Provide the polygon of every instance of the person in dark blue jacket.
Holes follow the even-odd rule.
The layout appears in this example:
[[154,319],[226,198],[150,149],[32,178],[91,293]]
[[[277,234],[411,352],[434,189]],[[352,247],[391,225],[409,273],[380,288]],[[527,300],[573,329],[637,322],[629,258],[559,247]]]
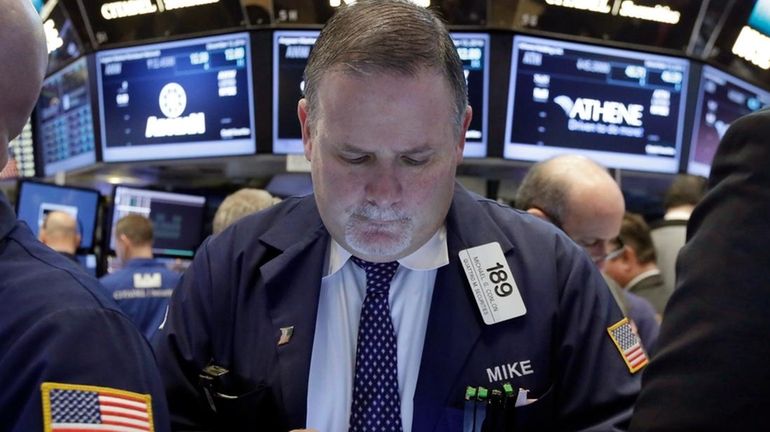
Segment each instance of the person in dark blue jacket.
[[[28,226],[17,220],[7,199],[0,192],[0,387],[0,430],[19,432],[86,429],[115,430],[122,426],[163,432],[169,430],[167,408],[160,379],[149,344],[102,291],[96,280],[87,276],[77,264],[48,248],[35,238]],[[10,60],[0,64],[0,168],[7,162],[8,142],[19,133],[28,118],[40,90],[46,67],[47,52],[41,20],[28,0],[0,0],[0,52]]]
[[117,256],[123,264],[123,268],[101,278],[100,281],[120,307],[143,333],[149,341],[163,321],[167,304],[173,290],[180,278],[180,274],[167,268],[165,264],[154,259],[152,250],[153,240],[153,223],[143,215],[131,214],[120,219],[117,223],[114,232]]
[[[489,430],[622,430],[639,389],[640,345],[587,255],[554,226],[529,215],[470,193],[454,182],[471,116],[462,64],[447,30],[433,12],[404,0],[362,1],[339,9],[320,35],[307,65],[305,95],[298,107],[306,157],[311,161],[314,195],[290,199],[241,220],[209,239],[199,250],[171,299],[166,323],[154,341],[169,399],[173,427],[182,430],[246,430],[279,431],[308,427],[320,431],[358,431],[367,424],[380,431],[462,431],[468,424]],[[490,410],[483,396],[466,402],[466,390],[490,391]]]

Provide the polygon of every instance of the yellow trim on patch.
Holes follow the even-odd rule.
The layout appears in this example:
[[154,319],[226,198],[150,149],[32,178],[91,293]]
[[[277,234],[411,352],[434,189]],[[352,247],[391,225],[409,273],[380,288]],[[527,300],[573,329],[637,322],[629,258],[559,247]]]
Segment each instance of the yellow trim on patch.
[[[625,317],[615,324],[607,328],[608,333],[611,337],[611,332],[624,325],[628,323],[629,323],[629,321],[627,317]],[[616,342],[616,346],[620,349],[620,347]],[[610,337],[612,338],[614,342],[614,338]]]
[[52,422],[50,392],[53,390],[75,390],[97,392],[107,392],[119,395],[142,400],[146,402],[150,432],[154,432],[154,424],[151,395],[138,393],[109,387],[49,382],[43,382],[41,385],[44,428],[44,432],[52,432]]
[[643,347],[641,343],[641,339],[637,334],[636,336],[639,341],[639,344],[646,359],[645,361],[633,367],[624,354],[622,347],[620,345],[612,333],[615,330],[625,325],[631,325],[627,317],[625,317],[615,324],[607,328],[608,335],[613,342],[617,349],[621,357],[629,370],[633,374],[645,367],[649,362],[646,352]]

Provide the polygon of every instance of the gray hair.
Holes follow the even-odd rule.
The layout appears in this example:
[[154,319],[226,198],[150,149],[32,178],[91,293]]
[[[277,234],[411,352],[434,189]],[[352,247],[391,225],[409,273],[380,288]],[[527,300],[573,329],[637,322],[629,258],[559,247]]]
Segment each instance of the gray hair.
[[305,97],[307,101],[308,121],[312,124],[318,107],[317,94],[319,83],[326,73],[337,68],[345,72],[358,74],[387,72],[413,76],[427,69],[438,68],[453,92],[456,115],[456,127],[459,132],[467,105],[467,86],[461,61],[454,44],[444,24],[431,10],[423,8],[405,0],[365,0],[342,8],[325,25],[314,47],[305,70]]
[[227,196],[217,210],[213,222],[212,230],[214,234],[221,232],[230,225],[240,219],[246,216],[271,206],[281,201],[279,198],[274,197],[266,191],[260,189],[248,188],[243,188]]

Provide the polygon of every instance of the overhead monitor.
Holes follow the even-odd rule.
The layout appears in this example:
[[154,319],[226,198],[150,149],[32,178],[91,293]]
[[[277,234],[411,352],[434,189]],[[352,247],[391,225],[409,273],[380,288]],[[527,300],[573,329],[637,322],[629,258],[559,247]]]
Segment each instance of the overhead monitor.
[[[273,113],[273,152],[279,154],[299,154],[303,152],[300,126],[297,117],[297,102],[302,98],[304,87],[303,74],[310,53],[319,33],[318,31],[287,31],[275,31],[273,38]],[[452,33],[452,37],[462,60],[468,86],[468,100],[473,109],[473,119],[466,135],[465,157],[487,157],[488,128],[489,58],[490,42],[488,34],[470,33]]]
[[94,124],[94,111],[92,94],[92,57],[82,57],[44,79],[42,90],[36,106],[36,138],[38,142],[39,156],[42,166],[43,175],[48,176],[85,167],[96,162],[96,128]]
[[87,23],[89,35],[98,48],[144,40],[182,36],[242,27],[246,24],[243,8],[240,0],[77,0],[80,9]]
[[49,0],[42,9],[41,14],[48,52],[48,62],[47,75],[81,56],[88,50],[84,42],[87,38],[81,16],[74,2],[66,0]]
[[689,62],[682,58],[526,36],[514,36],[507,111],[504,158],[528,161],[538,161],[563,153],[582,154],[608,167],[650,172],[673,173],[678,171],[682,144]]
[[724,134],[732,122],[740,117],[770,105],[770,91],[761,88],[707,65],[702,68],[697,97],[692,137],[687,167],[687,173],[708,177],[713,159],[718,146]]
[[153,254],[165,256],[192,257],[202,239],[203,223],[206,199],[202,196],[120,186],[116,186],[114,191],[109,244],[109,250],[115,251],[116,240],[114,232],[117,222],[123,217],[130,214],[138,214],[149,218],[153,224],[154,231]]
[[[514,16],[505,21],[493,22],[493,25],[521,27],[554,33],[571,35],[603,41],[605,40],[678,50],[684,53],[689,43],[693,28],[700,25],[698,19],[702,7],[708,7],[708,2],[698,0],[530,0],[525,1],[509,2],[515,10]],[[501,18],[508,15],[500,13]]]
[[209,157],[254,154],[256,150],[254,104],[253,100],[250,43],[248,32],[147,45],[98,52],[96,56],[99,94],[103,161],[118,162]]
[[53,211],[61,211],[71,214],[76,220],[81,236],[80,251],[87,252],[93,250],[95,230],[99,207],[100,195],[97,190],[67,186],[60,186],[46,183],[23,180],[19,183],[19,188],[16,209],[18,218],[26,223],[37,237],[47,214]]

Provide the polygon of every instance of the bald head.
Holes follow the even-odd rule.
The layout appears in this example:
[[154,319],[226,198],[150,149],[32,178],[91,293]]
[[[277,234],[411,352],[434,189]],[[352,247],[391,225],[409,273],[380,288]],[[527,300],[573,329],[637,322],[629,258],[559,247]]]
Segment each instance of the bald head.
[[585,157],[572,155],[563,155],[535,164],[530,170],[519,188],[516,203],[518,207],[538,216],[552,221],[574,240],[586,248],[593,256],[597,257],[604,254],[604,243],[613,239],[619,234],[625,207],[621,190],[605,168]]
[[20,133],[30,114],[39,95],[47,64],[47,49],[41,19],[33,7],[30,0],[0,0],[0,51],[4,59],[0,64],[0,170],[7,163],[8,151],[8,143]]
[[56,251],[73,254],[77,251],[81,238],[77,225],[76,219],[68,213],[59,211],[48,212],[39,234],[39,240]]

